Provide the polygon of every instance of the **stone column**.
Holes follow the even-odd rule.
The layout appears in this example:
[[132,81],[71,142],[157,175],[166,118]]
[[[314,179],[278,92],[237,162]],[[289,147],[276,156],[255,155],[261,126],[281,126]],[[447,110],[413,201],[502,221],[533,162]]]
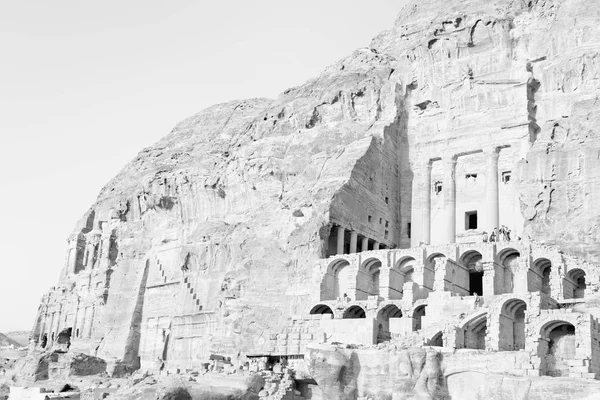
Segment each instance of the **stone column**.
[[503,266],[499,265],[492,261],[484,261],[483,264],[484,271],[483,280],[483,295],[495,295],[500,294],[503,292],[502,288],[504,275],[503,272]]
[[357,243],[358,235],[356,232],[352,231],[351,230],[350,245],[350,249],[349,253],[352,254],[357,252]]
[[444,220],[441,227],[443,234],[443,243],[454,243],[456,238],[456,193],[455,180],[456,164],[457,160],[456,156],[450,156],[443,159],[443,167],[444,173],[442,191],[443,189],[444,201]]
[[77,235],[75,235],[69,238],[69,242],[67,269],[67,273],[70,274],[75,273],[76,262],[77,258]]
[[369,240],[367,237],[363,237],[361,245],[361,252],[369,251],[368,250],[368,246]]
[[412,192],[412,207],[411,230],[411,246],[416,247],[422,242],[426,244],[430,244],[431,220],[431,171],[432,167],[431,160],[427,160],[424,164],[416,167],[414,173]]
[[499,227],[499,203],[498,180],[498,161],[499,157],[498,148],[495,147],[484,152],[486,159],[486,178],[485,217],[485,224],[483,228],[489,233],[493,231],[494,228]]
[[379,242],[374,242],[373,250],[379,250],[379,246],[380,246]]
[[339,255],[343,255],[344,253],[345,232],[345,228],[344,228],[340,226],[340,227],[337,228],[337,254]]

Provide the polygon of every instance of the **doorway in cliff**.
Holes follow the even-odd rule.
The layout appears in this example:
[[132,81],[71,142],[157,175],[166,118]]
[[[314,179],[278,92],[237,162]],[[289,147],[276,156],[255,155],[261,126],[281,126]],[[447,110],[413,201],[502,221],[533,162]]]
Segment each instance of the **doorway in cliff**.
[[418,307],[413,311],[413,331],[417,331],[421,329],[422,325],[422,319],[426,314],[426,305],[422,305]]
[[557,377],[569,375],[569,362],[576,359],[576,354],[577,342],[575,328],[573,324],[563,321],[553,321],[544,325],[540,333],[543,340],[539,340],[538,355],[542,358],[541,371],[542,375]]
[[391,340],[391,334],[390,323],[396,323],[395,320],[402,318],[402,312],[396,305],[390,304],[381,309],[378,313],[377,316],[378,331],[377,336],[377,343],[380,343]]
[[511,351],[520,350],[525,348],[525,312],[527,308],[525,301],[518,299],[508,299],[502,306],[499,321],[499,331],[500,331],[498,347],[500,351]]
[[463,346],[464,348],[485,350],[485,339],[487,332],[487,313],[483,313],[477,315],[468,321],[463,325],[464,333],[464,341]]

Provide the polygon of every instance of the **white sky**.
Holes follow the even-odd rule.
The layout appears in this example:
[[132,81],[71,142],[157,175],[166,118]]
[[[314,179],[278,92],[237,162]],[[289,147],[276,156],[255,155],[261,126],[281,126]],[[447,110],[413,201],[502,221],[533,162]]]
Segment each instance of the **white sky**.
[[177,1],[137,0],[69,1],[0,1],[0,169],[3,173],[0,197],[0,332],[31,329],[40,297],[51,286],[55,285],[64,262],[66,239],[77,221],[94,201],[100,189],[139,151],[168,133],[177,122],[213,104],[234,99],[257,97],[274,97],[287,88],[298,85],[357,48],[366,46],[379,31],[391,28],[404,0],[305,0],[299,1],[263,0]]

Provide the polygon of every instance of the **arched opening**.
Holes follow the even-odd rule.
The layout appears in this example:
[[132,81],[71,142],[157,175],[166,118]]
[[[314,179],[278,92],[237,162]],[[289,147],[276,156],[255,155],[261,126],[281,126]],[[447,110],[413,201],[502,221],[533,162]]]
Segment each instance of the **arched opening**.
[[499,351],[507,351],[520,350],[525,348],[525,318],[526,304],[523,300],[517,299],[509,299],[502,305],[500,317]]
[[482,255],[478,252],[473,250],[466,253],[461,257],[461,263],[464,267],[468,269],[469,273],[469,295],[484,295],[483,286],[483,279],[484,271],[483,273]]
[[390,271],[390,285],[389,283],[390,291],[390,299],[402,299],[404,290],[404,286],[406,283],[413,282],[414,267],[416,260],[411,257],[404,257],[396,263]]
[[569,361],[576,359],[576,349],[577,345],[575,333],[575,327],[570,323],[563,321],[553,321],[544,325],[540,333],[542,338],[539,342],[538,354],[542,359],[541,371],[543,375],[552,376],[556,377],[569,375]]
[[532,267],[528,272],[528,291],[533,292],[540,291],[543,293],[550,295],[551,293],[551,283],[550,285],[551,278],[552,266],[550,260],[543,258],[539,258],[532,263]]
[[563,284],[563,293],[565,299],[580,299],[585,297],[585,290],[587,286],[586,281],[586,273],[581,269],[576,269],[569,271],[565,277]]
[[356,277],[356,287],[357,289],[356,300],[366,300],[370,296],[378,296],[380,292],[379,289],[380,284],[379,279],[380,275],[380,271],[382,264],[380,260],[376,258],[370,258],[363,262]]
[[41,347],[44,348],[47,346],[48,342],[48,336],[45,332],[42,337],[41,343]]
[[402,312],[397,306],[390,304],[381,309],[378,313],[377,318],[378,328],[377,342],[379,343],[391,340],[390,323],[390,318],[402,318]]
[[421,329],[422,327],[422,319],[426,314],[426,305],[421,305],[416,308],[413,312],[413,331],[417,331]]
[[439,332],[431,338],[427,344],[428,345],[432,346],[443,347],[444,343],[443,342],[443,333],[441,332]]
[[503,250],[499,253],[497,258],[499,263],[504,267],[504,282],[503,286],[504,290],[504,293],[514,293],[514,277],[517,270],[520,254],[517,250],[508,248]]
[[318,304],[311,309],[310,312],[311,315],[325,314],[329,314],[333,315],[334,314],[332,310],[329,306],[322,304]]
[[362,307],[354,305],[345,310],[344,314],[343,315],[343,319],[355,319],[366,318],[366,313],[364,309]]
[[487,315],[488,314],[484,313],[475,317],[464,325],[464,348],[485,350],[485,339],[487,331]]
[[345,259],[338,259],[331,262],[323,279],[321,285],[321,300],[323,301],[340,299],[346,297],[352,297],[354,293],[350,293],[351,281],[351,270],[350,263]]

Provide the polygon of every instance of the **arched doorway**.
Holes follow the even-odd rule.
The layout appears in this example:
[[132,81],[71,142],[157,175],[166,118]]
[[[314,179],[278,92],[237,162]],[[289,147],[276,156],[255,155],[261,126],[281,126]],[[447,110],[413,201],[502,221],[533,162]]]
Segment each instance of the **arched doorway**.
[[321,301],[334,300],[344,298],[344,294],[349,297],[353,297],[353,293],[350,293],[351,281],[351,270],[350,263],[344,258],[333,260],[329,265],[321,283],[321,292],[320,297]]
[[380,292],[379,288],[380,284],[379,278],[380,276],[380,271],[382,264],[380,260],[376,258],[370,258],[363,262],[356,277],[356,285],[357,291],[356,300],[366,300],[370,296],[378,296]]
[[504,267],[504,274],[503,293],[514,293],[514,277],[517,270],[520,254],[517,250],[509,248],[505,248],[499,253],[497,258],[499,263]]
[[520,350],[525,348],[525,319],[526,303],[520,299],[510,299],[505,302],[501,308],[500,321],[499,350],[502,351],[507,351]]
[[379,343],[391,340],[390,323],[390,318],[402,318],[402,311],[396,306],[391,304],[384,307],[378,312],[377,317],[378,330],[377,341]]
[[468,269],[469,273],[469,295],[484,295],[483,282],[483,276],[484,274],[482,260],[482,255],[478,252],[473,250],[466,253],[461,257],[461,263],[464,267]]
[[487,331],[487,313],[483,313],[476,316],[469,321],[464,325],[464,348],[485,350],[485,339]]
[[580,299],[585,297],[585,291],[587,286],[586,279],[586,273],[581,269],[576,269],[569,271],[565,277],[563,284],[563,293],[565,299]]
[[414,264],[415,266],[416,260],[412,257],[404,257],[398,261],[390,271],[390,299],[402,299],[403,297],[404,286],[406,283],[413,282]]
[[417,331],[421,329],[422,327],[422,319],[426,314],[426,305],[421,305],[416,308],[413,312],[413,331]]
[[439,332],[433,336],[426,344],[432,346],[443,347],[444,343],[443,342],[443,333],[441,332]]
[[542,293],[550,295],[551,293],[551,280],[552,266],[551,261],[545,258],[539,258],[533,262],[532,267],[529,272],[528,277],[528,291],[532,292],[541,291]]
[[552,376],[556,377],[569,375],[569,366],[568,362],[576,358],[576,349],[577,345],[574,325],[564,321],[553,321],[543,326],[540,333],[542,338],[539,345],[538,354],[542,359],[541,371],[543,375]]
[[322,304],[318,304],[311,309],[310,314],[312,315],[325,314],[329,314],[333,315],[334,314],[332,310],[329,306]]
[[357,319],[366,318],[366,313],[364,309],[362,307],[354,305],[345,310],[343,315],[343,319]]

